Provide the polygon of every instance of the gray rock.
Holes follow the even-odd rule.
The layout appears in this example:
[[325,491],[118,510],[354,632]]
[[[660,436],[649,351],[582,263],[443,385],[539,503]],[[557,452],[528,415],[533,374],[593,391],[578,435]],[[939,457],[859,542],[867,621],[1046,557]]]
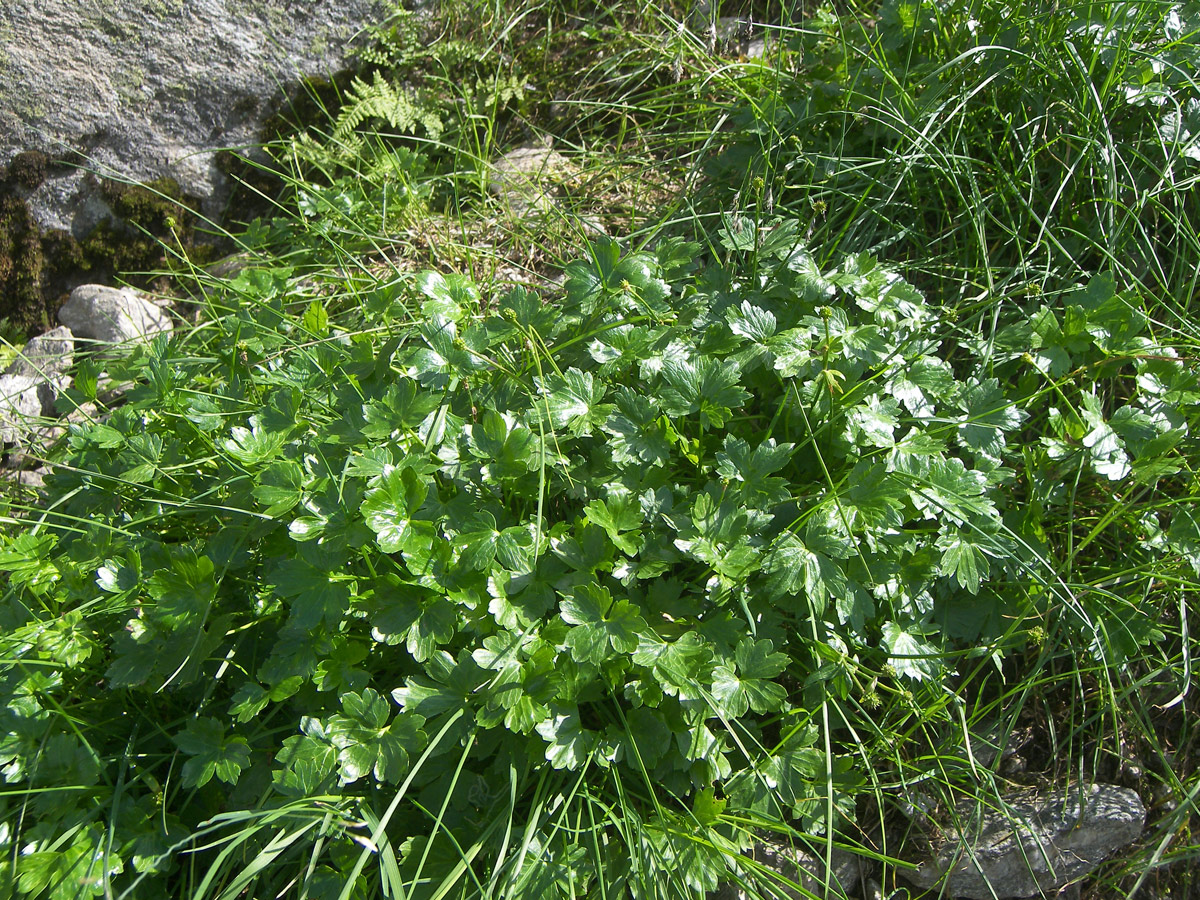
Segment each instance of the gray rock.
[[229,255],[206,267],[207,273],[215,279],[232,279],[254,260],[248,252],[241,251]]
[[[135,181],[172,177],[186,194],[203,200],[203,212],[211,217],[221,212],[228,182],[215,165],[215,150],[252,144],[275,107],[281,86],[295,84],[300,77],[324,77],[347,67],[347,42],[367,24],[380,21],[392,5],[384,0],[5,0],[0,6],[0,164],[6,164],[20,151],[35,150],[59,159],[71,150],[81,153],[87,167]],[[108,214],[75,171],[53,172],[25,198],[41,228],[61,228],[80,234]]]
[[768,43],[765,36],[760,36],[749,41],[743,55],[749,59],[762,59],[767,56],[768,48]]
[[[785,885],[782,881],[759,875],[756,879],[764,885],[772,883],[774,891],[765,891],[762,896],[778,896],[802,900],[806,900],[813,895],[823,896],[828,881],[830,898],[839,897],[854,891],[864,877],[864,859],[837,847],[831,851],[832,877],[826,879],[825,855],[817,855],[800,848],[773,842],[755,843],[749,858],[789,882],[799,884],[807,893],[803,893]],[[719,890],[710,894],[708,900],[751,900],[752,895],[732,881],[721,886]]]
[[45,485],[45,478],[49,473],[49,468],[42,467],[37,469],[11,470],[0,470],[0,480],[16,485],[22,486],[32,490],[41,490]]
[[37,417],[55,417],[55,403],[59,393],[70,380],[66,373],[72,364],[74,343],[71,331],[63,326],[28,341],[19,355],[0,376],[0,441],[7,443],[25,443],[38,426]]
[[73,290],[68,300],[59,310],[58,317],[76,336],[114,345],[147,340],[157,334],[172,331],[172,322],[169,314],[138,291],[128,287],[119,289],[100,285],[83,285]]
[[522,213],[533,210],[547,211],[552,205],[559,181],[570,172],[570,162],[548,145],[524,145],[510,151],[492,164],[488,187],[490,192],[504,201],[513,212]]
[[749,51],[752,39],[758,29],[757,25],[749,19],[736,16],[721,16],[711,23],[709,30],[710,49],[715,53],[726,56],[747,56]]
[[57,420],[53,422],[38,424],[22,436],[22,443],[10,448],[4,458],[3,464],[5,469],[32,469],[44,464],[46,455],[53,445],[69,431],[65,425],[57,424]]
[[4,374],[14,374],[40,378],[61,384],[61,381],[73,363],[74,345],[73,334],[69,328],[60,326],[28,341],[15,361],[8,366]]
[[1053,892],[1083,877],[1113,852],[1136,839],[1144,828],[1145,808],[1136,792],[1112,785],[1095,784],[1041,792],[1027,791],[1004,797],[1000,803],[990,806],[966,801],[956,808],[957,825],[945,828],[937,853],[914,871],[903,871],[904,876],[920,887],[939,890],[943,896],[966,898],[1020,898]]
[[38,225],[43,229],[57,229],[68,232],[77,239],[86,238],[100,223],[115,219],[115,214],[107,202],[95,189],[94,183],[89,181],[83,170],[77,169],[52,173],[36,188],[26,194],[25,199]]
[[37,419],[43,415],[43,390],[46,384],[40,377],[14,374],[0,375],[0,443],[21,443],[38,424]]

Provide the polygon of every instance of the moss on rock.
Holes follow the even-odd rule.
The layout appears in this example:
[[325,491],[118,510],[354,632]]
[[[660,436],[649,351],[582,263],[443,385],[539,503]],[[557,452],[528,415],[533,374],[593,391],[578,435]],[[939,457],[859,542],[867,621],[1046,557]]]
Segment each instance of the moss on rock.
[[46,177],[50,159],[43,153],[35,151],[26,151],[15,156],[10,162],[8,168],[8,177],[21,186],[29,190],[33,190],[40,186]]
[[99,192],[117,216],[130,224],[152,230],[178,218],[181,208],[185,205],[181,190],[177,182],[169,178],[161,178],[142,184],[136,184],[106,179],[98,180]]
[[199,263],[213,254],[212,249],[195,245],[195,212],[175,181],[163,178],[141,185],[90,177],[88,185],[102,197],[117,218],[103,221],[80,241],[63,230],[43,230],[34,219],[24,196],[41,184],[54,162],[42,154],[22,153],[0,170],[0,320],[7,319],[10,327],[30,337],[49,328],[54,321],[57,308],[72,288],[84,282],[109,282],[116,273],[137,286],[153,287],[158,277],[152,272],[168,268],[172,262],[163,246],[177,248]]
[[5,171],[0,182],[0,320],[7,319],[11,328],[27,334],[43,330],[50,320],[42,289],[45,262],[40,233],[25,201],[11,189],[12,171]]

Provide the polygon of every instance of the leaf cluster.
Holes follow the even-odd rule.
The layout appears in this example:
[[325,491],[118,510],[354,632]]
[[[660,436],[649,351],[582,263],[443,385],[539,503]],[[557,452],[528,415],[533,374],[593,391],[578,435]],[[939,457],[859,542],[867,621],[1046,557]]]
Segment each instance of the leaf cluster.
[[[349,818],[375,815],[398,789],[405,812],[370,838],[389,841],[407,878],[446,849],[478,841],[503,857],[504,835],[481,823],[517,821],[576,895],[607,879],[652,877],[661,860],[678,860],[680,883],[712,890],[732,848],[745,838],[732,813],[821,833],[853,818],[859,758],[821,719],[824,703],[862,701],[879,690],[941,695],[960,661],[1002,662],[1060,613],[1056,561],[1198,559],[1196,523],[1182,511],[1139,520],[1139,536],[1123,538],[1119,505],[1107,525],[1066,542],[1044,524],[1083,492],[1110,496],[1180,479],[1195,408],[1195,376],[1171,349],[1155,343],[1137,297],[1103,276],[985,336],[944,326],[938,309],[894,271],[860,255],[823,269],[804,248],[797,223],[726,220],[718,259],[677,238],[635,253],[602,239],[569,266],[563,292],[551,302],[519,287],[485,310],[470,279],[428,272],[400,287],[380,283],[344,310],[307,297],[288,269],[248,269],[225,287],[228,310],[187,339],[158,340],[109,372],[134,384],[124,404],[71,430],[49,485],[48,515],[4,543],[3,741],[0,748],[8,847],[0,875],[27,897],[113,882],[133,896],[162,896],[179,872],[173,847],[201,845],[213,815],[236,810],[301,818],[296,804],[331,804],[313,851],[332,874],[356,865]],[[1064,627],[1089,627],[1096,659],[1117,663],[1161,634],[1126,608],[1072,597]],[[573,780],[603,807],[620,802],[658,840],[659,863],[647,864],[621,836],[621,820],[568,832],[538,791],[570,793]],[[557,892],[511,860],[512,897]],[[72,399],[94,398],[95,379],[79,378]]]

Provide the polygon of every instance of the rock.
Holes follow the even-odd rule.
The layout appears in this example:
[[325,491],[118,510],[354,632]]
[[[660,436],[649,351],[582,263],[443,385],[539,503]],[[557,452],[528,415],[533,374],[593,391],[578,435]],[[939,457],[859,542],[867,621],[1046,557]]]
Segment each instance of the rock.
[[38,426],[37,418],[56,416],[55,403],[59,393],[71,379],[66,374],[73,362],[74,340],[69,328],[59,327],[27,342],[17,359],[11,363],[0,377],[0,442],[25,444]]
[[925,861],[916,871],[903,871],[905,877],[921,888],[938,890],[941,896],[967,898],[1021,898],[1053,892],[1083,877],[1109,855],[1137,838],[1144,827],[1145,809],[1137,792],[1111,785],[1095,784],[1048,791],[1026,791],[1001,798],[1001,802],[987,806],[970,800],[959,805],[956,811],[958,826],[945,829],[942,844],[933,858]]
[[584,236],[590,239],[608,236],[608,232],[602,220],[596,216],[580,216],[576,220],[578,226]]
[[229,255],[206,267],[206,273],[216,279],[232,279],[253,261],[251,254],[245,251],[240,251]]
[[59,320],[70,328],[77,337],[90,339],[109,344],[121,344],[137,341],[145,341],[159,333],[172,331],[172,321],[168,314],[138,291],[128,287],[119,289],[98,285],[82,285],[74,290],[58,313]]
[[15,361],[9,365],[4,374],[37,377],[54,383],[61,388],[67,372],[73,363],[74,345],[73,335],[70,329],[65,327],[58,327],[28,341]]
[[758,37],[750,41],[747,45],[744,56],[749,59],[762,59],[767,56],[768,46],[767,41],[765,37]]
[[34,490],[41,490],[44,486],[45,477],[49,474],[49,470],[45,467],[31,470],[0,470],[0,480],[25,487]]
[[[779,43],[778,29],[765,28],[763,24],[745,16],[717,16],[710,0],[699,0],[691,6],[687,20],[688,26],[696,36],[706,44],[708,52],[717,56],[739,58],[747,60],[762,59]],[[796,8],[788,19],[792,25],[799,25],[800,6]]]
[[[811,853],[801,848],[773,842],[756,843],[749,855],[750,859],[790,882],[800,884],[807,894],[793,889],[778,881],[771,880],[775,891],[766,890],[767,877],[759,876],[764,886],[763,896],[778,896],[805,900],[813,895],[823,896],[827,879],[824,856]],[[863,877],[863,858],[835,847],[832,852],[832,878],[828,879],[831,890],[829,897],[841,896],[856,889]],[[710,894],[708,900],[750,900],[754,896],[732,882],[725,884],[717,891]]]
[[492,165],[488,187],[489,191],[506,203],[514,213],[523,213],[530,210],[544,211],[551,208],[558,181],[570,172],[570,164],[567,159],[547,145],[536,144],[522,146],[508,152]]
[[[5,0],[0,6],[0,160],[5,166],[23,151],[38,151],[55,160],[76,151],[85,167],[140,183],[166,177],[175,181],[184,195],[201,199],[204,214],[213,218],[222,211],[228,182],[215,163],[216,149],[252,145],[277,105],[281,86],[295,85],[300,77],[324,78],[347,67],[347,42],[367,24],[381,22],[393,5],[385,0]],[[21,191],[41,229],[59,228],[80,236],[110,213],[76,170],[52,166],[21,179]]]
[[43,390],[46,384],[39,376],[6,374],[0,376],[0,443],[21,443],[38,424],[36,420],[43,415]]
[[41,423],[30,429],[22,438],[22,443],[11,447],[3,458],[3,468],[8,469],[29,469],[44,464],[46,455],[52,446],[67,433],[68,429],[57,421],[49,423]]

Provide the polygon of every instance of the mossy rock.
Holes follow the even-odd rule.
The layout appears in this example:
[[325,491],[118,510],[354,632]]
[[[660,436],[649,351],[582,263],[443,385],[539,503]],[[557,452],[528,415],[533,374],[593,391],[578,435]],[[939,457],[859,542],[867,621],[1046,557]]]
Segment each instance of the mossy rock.
[[0,191],[0,324],[6,318],[11,328],[22,333],[30,333],[47,328],[50,319],[42,291],[45,262],[40,229],[34,221],[24,200],[11,191]]
[[28,190],[34,190],[45,180],[51,160],[45,154],[35,151],[26,151],[15,156],[8,165],[7,177]]
[[[138,287],[154,288],[161,275],[176,265],[180,254],[199,267],[228,253],[233,248],[207,232],[197,237],[196,229],[200,199],[186,196],[175,179],[161,178],[139,184],[88,176],[87,183],[114,214],[80,239],[63,230],[42,230],[24,199],[64,162],[37,152],[25,152],[14,157],[6,167],[0,165],[0,328],[28,337],[52,327],[58,307],[72,288],[83,282],[109,282],[116,276]],[[233,182],[228,208],[238,212],[230,221],[235,226],[275,210],[270,199],[281,192],[285,181],[268,167],[224,150],[218,154],[218,166]],[[353,74],[349,71],[330,79],[309,79],[293,91],[285,105],[263,126],[263,140],[280,140],[307,125],[326,121]]]
[[18,156],[5,168],[0,168],[0,320],[10,332],[28,337],[50,328],[58,306],[72,288],[85,281],[109,282],[117,273],[137,287],[152,288],[162,272],[168,270],[177,259],[164,248],[171,247],[199,264],[217,255],[218,249],[196,244],[194,201],[183,196],[177,183],[167,178],[140,185],[89,177],[90,184],[119,218],[103,221],[81,240],[62,230],[42,230],[30,212],[24,196],[39,185],[55,163],[40,154],[25,153]]

